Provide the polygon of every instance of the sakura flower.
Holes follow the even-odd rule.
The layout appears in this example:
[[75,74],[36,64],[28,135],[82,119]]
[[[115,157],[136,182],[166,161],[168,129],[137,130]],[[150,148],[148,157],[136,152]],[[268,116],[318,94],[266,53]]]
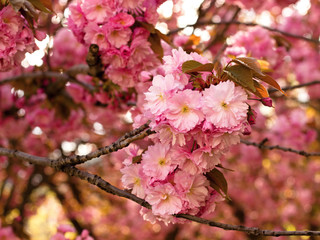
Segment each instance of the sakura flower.
[[208,194],[208,190],[207,186],[209,186],[209,183],[203,174],[197,175],[191,175],[183,171],[180,171],[175,174],[174,181],[179,192],[183,193],[184,196],[188,203],[188,208],[194,208],[199,207],[204,203],[206,198]]
[[143,0],[123,0],[122,3],[122,7],[126,9],[134,9],[140,6],[143,2]]
[[182,146],[186,144],[185,136],[186,135],[177,131],[169,125],[165,123],[164,124],[160,124],[155,127],[154,130],[159,133],[157,136],[162,144],[170,144],[173,146],[176,144],[180,146]]
[[216,165],[220,163],[220,159],[221,155],[219,152],[212,153],[211,148],[209,147],[202,147],[204,148],[199,148],[192,152],[192,159],[193,161],[202,172],[207,172],[213,169]]
[[84,1],[82,7],[82,9],[85,14],[87,19],[91,21],[94,21],[98,23],[101,23],[107,20],[108,16],[112,14],[112,6],[111,1],[103,0],[104,1],[98,0],[93,0],[89,1]]
[[87,44],[91,44],[93,43],[99,45],[100,49],[108,49],[110,46],[109,42],[107,40],[107,36],[106,38],[107,32],[107,27],[106,25],[102,26],[102,27],[97,24],[93,22],[90,22],[85,28],[86,35],[85,33],[84,39]]
[[192,56],[188,54],[179,47],[177,51],[176,49],[172,50],[172,56],[164,56],[163,59],[165,64],[164,67],[166,74],[173,74],[176,80],[183,86],[187,85],[189,79],[187,75],[182,72],[182,64],[187,61],[189,60],[193,60]]
[[108,35],[108,40],[114,47],[119,48],[122,46],[127,44],[130,39],[132,31],[128,28],[124,28],[126,29],[111,29]]
[[204,117],[202,112],[200,111],[201,105],[201,95],[199,92],[188,89],[183,91],[179,92],[170,99],[168,105],[168,112],[165,114],[171,126],[172,126],[181,132],[186,132],[192,129],[197,125],[201,123]]
[[127,166],[120,170],[121,171],[123,175],[121,179],[123,184],[125,188],[132,189],[132,193],[141,198],[145,198],[145,190],[144,192],[145,184],[145,177],[142,172],[141,165],[142,164],[132,164],[134,165]]
[[244,90],[239,87],[235,87],[234,83],[230,81],[225,81],[227,82],[222,82],[215,86],[211,84],[210,88],[206,89],[203,93],[203,104],[202,109],[206,116],[206,119],[213,124],[218,128],[231,128],[236,126],[246,119],[248,106],[245,102],[247,100],[247,96]]
[[133,143],[131,143],[128,147],[124,149],[127,154],[129,155],[128,158],[126,158],[123,162],[124,165],[128,166],[132,164],[132,158],[140,155],[143,151],[139,146]]
[[169,146],[158,143],[154,145],[149,147],[147,151],[142,155],[142,165],[144,172],[146,175],[158,180],[164,180],[170,172],[171,172],[175,169],[176,165],[175,163],[174,165],[169,152]]
[[131,15],[121,12],[123,13],[119,13],[115,16],[109,19],[109,25],[110,23],[113,28],[119,28],[119,29],[123,28],[127,28],[133,25],[135,21],[133,17]]
[[167,184],[160,184],[154,187],[149,189],[147,194],[146,201],[152,205],[152,212],[157,215],[170,215],[175,214],[181,211],[183,207],[182,205],[182,201],[172,185],[169,183],[165,183]]
[[173,94],[176,87],[175,81],[173,75],[169,74],[164,77],[160,75],[158,75],[153,78],[152,85],[149,89],[147,93],[145,93],[147,104],[146,102],[145,108],[151,111],[151,113],[155,115],[159,115],[163,113],[168,108],[167,105],[167,99]]

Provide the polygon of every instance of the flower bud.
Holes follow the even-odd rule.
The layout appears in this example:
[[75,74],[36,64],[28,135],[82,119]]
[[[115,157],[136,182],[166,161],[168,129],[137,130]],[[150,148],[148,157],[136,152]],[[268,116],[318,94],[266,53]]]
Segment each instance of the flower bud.
[[270,107],[272,107],[272,99],[268,97],[269,98],[263,98],[259,101],[261,101],[263,105]]
[[247,114],[247,120],[250,125],[251,125],[255,124],[256,120],[257,114],[250,106]]

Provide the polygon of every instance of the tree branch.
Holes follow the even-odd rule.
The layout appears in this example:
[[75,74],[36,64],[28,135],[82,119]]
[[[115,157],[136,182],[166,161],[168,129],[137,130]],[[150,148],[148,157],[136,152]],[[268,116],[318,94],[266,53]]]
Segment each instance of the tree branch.
[[[306,87],[318,84],[320,84],[320,81],[318,80],[314,80],[316,81],[312,81],[307,83],[291,86],[283,87],[282,90],[287,91],[293,90],[299,88]],[[269,94],[270,93],[273,93],[279,91],[276,89],[268,89]]]
[[241,139],[241,143],[248,145],[254,146],[259,148],[262,149],[266,149],[270,150],[277,149],[282,151],[295,153],[306,157],[320,156],[320,152],[309,153],[301,150],[298,150],[290,148],[283,147],[278,145],[268,146],[264,145],[267,140],[268,142],[268,139],[265,139],[260,143],[253,142]]
[[[282,35],[298,39],[310,42],[317,44],[320,44],[320,41],[317,39],[310,38],[299,35],[294,34],[284,31],[274,28],[256,23],[252,22],[229,21],[221,21],[217,22],[211,21],[202,21],[204,22],[200,22],[196,25],[200,26],[215,25],[236,25],[255,26],[259,26],[272,32],[276,32],[282,34]],[[175,33],[184,29],[185,27],[183,28],[181,28],[175,29],[169,32],[169,34]],[[192,25],[188,25],[186,27],[195,27]]]
[[143,138],[154,133],[149,127],[149,122],[132,131],[127,133],[112,144],[108,146],[101,148],[86,155],[78,156],[80,155],[75,155],[68,157],[64,157],[57,160],[53,160],[51,166],[55,168],[59,168],[63,166],[70,165],[74,165],[81,164],[95,158],[114,152],[126,147],[132,142]]
[[210,225],[208,226],[221,228],[225,230],[231,230],[245,232],[251,235],[258,236],[273,236],[277,237],[282,236],[320,236],[320,231],[281,231],[263,230],[258,228],[252,227],[247,227],[240,225],[234,225],[217,222],[212,221],[198,217],[186,214],[176,214],[178,215],[174,215],[178,218],[182,218],[186,219],[203,224]]
[[20,75],[11,77],[1,80],[0,81],[0,86],[6,84],[11,83],[15,81],[21,81],[30,78],[54,78],[58,80],[64,81],[66,83],[69,81],[79,85],[83,87],[89,91],[89,92],[93,92],[95,90],[94,86],[91,85],[87,83],[78,80],[74,77],[78,74],[88,74],[88,66],[84,65],[77,65],[64,72],[46,71],[35,71],[37,72],[24,73]]
[[[223,228],[221,229],[228,230],[241,231],[252,235],[259,236],[320,236],[320,231],[282,231],[262,230],[258,228],[249,227],[245,227],[240,225],[234,225],[221,223],[212,221],[198,217],[186,214],[176,214],[175,217],[185,219],[214,227]],[[151,209],[151,205],[143,199],[140,198],[126,191],[120,189],[112,185],[108,182],[102,179],[100,176],[86,172],[77,168],[73,166],[63,166],[60,170],[66,173],[70,176],[74,176],[86,181],[91,184],[95,185],[104,191],[113,195],[129,199],[133,201],[146,208]],[[11,150],[0,147],[0,155],[19,158],[18,159],[27,161],[34,164],[39,164],[45,166],[51,166],[52,159],[47,158],[34,156],[26,153],[15,150]]]

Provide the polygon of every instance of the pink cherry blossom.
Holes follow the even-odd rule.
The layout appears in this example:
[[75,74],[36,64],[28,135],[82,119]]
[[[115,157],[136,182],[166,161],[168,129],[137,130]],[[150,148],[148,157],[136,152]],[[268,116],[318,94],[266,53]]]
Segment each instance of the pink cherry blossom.
[[152,211],[154,214],[163,216],[164,215],[170,215],[175,214],[181,211],[183,207],[182,205],[182,201],[174,188],[170,183],[165,183],[167,184],[160,184],[154,187],[149,188],[146,198],[146,201],[152,205]]
[[247,95],[243,89],[239,87],[235,87],[234,83],[230,81],[225,81],[227,82],[222,82],[215,86],[211,84],[210,88],[206,89],[203,93],[203,104],[202,108],[207,120],[219,128],[231,128],[236,126],[246,119],[248,106],[245,102],[247,99]]
[[152,85],[149,89],[147,93],[145,93],[147,103],[145,104],[145,108],[155,115],[159,115],[161,114],[168,109],[167,103],[168,99],[172,96],[176,89],[177,88],[173,75],[169,74],[164,77],[160,75],[158,75],[153,78]]
[[201,123],[204,117],[202,112],[200,111],[201,107],[201,95],[199,92],[190,90],[191,89],[187,89],[179,92],[169,99],[168,104],[168,110],[165,115],[169,121],[170,125],[172,126],[181,132],[186,132],[191,130],[197,125]]
[[176,185],[175,186],[179,193],[183,194],[184,197],[188,203],[188,207],[191,208],[195,208],[199,207],[204,204],[206,198],[208,194],[208,190],[207,186],[209,186],[209,183],[205,176],[201,174],[195,175],[191,175],[183,171],[180,171],[175,174],[174,181]]
[[124,167],[126,168],[121,169],[121,171],[123,175],[121,179],[123,184],[125,188],[132,189],[132,193],[141,198],[145,198],[145,192],[144,190],[146,186],[145,185],[145,177],[142,171],[142,167],[141,164],[133,164],[129,166]]
[[177,164],[174,164],[169,151],[170,150],[169,145],[165,145],[158,143],[154,145],[149,147],[147,151],[142,155],[142,166],[145,174],[148,176],[158,180],[164,180],[170,172],[171,172],[175,169],[176,165]]
[[88,20],[98,22],[96,23],[101,23],[107,20],[108,19],[108,15],[112,14],[113,9],[112,2],[107,0],[92,0],[90,1],[84,1],[82,7],[82,9]]

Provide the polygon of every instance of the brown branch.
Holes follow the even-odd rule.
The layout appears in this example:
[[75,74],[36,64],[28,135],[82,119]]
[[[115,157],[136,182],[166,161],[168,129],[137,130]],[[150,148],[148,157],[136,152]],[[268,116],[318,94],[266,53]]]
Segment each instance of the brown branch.
[[[225,34],[229,28],[232,22],[234,22],[236,19],[241,10],[239,7],[236,7],[236,8],[232,16],[230,21],[226,21],[226,23],[222,30],[218,32],[212,40],[208,44],[205,48],[204,51],[207,50],[215,44],[220,41],[226,38],[224,36]],[[200,25],[203,23],[199,22],[199,26]]]
[[74,165],[81,164],[95,158],[114,152],[126,147],[132,142],[143,138],[154,133],[149,127],[149,122],[132,131],[127,133],[112,144],[108,146],[104,147],[101,148],[86,155],[75,155],[68,157],[63,157],[57,160],[54,160],[51,165],[55,168],[59,168],[63,166],[70,165]]
[[88,74],[88,66],[84,65],[77,65],[64,72],[46,71],[39,71],[27,73],[24,73],[20,75],[11,77],[1,80],[0,81],[0,86],[5,84],[9,84],[16,81],[21,81],[30,78],[54,78],[61,81],[66,83],[70,81],[81,86],[86,89],[90,92],[92,92],[96,89],[91,85],[87,83],[78,80],[74,77],[78,74]]
[[225,223],[216,222],[205,219],[198,217],[186,214],[177,214],[176,217],[181,218],[187,219],[199,223],[208,225],[212,227],[216,227],[221,228],[225,230],[231,230],[245,232],[251,235],[258,236],[273,236],[277,237],[282,236],[320,236],[320,231],[281,231],[263,230],[258,228],[252,227],[247,227],[239,225],[223,224]]
[[91,44],[89,48],[89,51],[86,57],[86,61],[89,67],[88,74],[91,76],[95,77],[102,78],[102,77],[104,73],[103,69],[103,65],[101,61],[101,58],[99,52],[99,46],[95,44]]
[[[258,228],[227,224],[212,221],[198,217],[186,214],[178,214],[174,217],[181,218],[208,225],[212,227],[217,227],[226,230],[242,231],[252,235],[259,236],[320,236],[320,231],[281,231],[263,230]],[[126,191],[120,189],[112,185],[108,182],[102,179],[100,176],[93,174],[80,170],[73,166],[66,166],[59,169],[66,173],[70,176],[74,176],[86,181],[91,184],[95,185],[104,191],[113,195],[129,199],[133,201],[146,208],[151,209],[151,205],[143,199],[140,198]],[[51,160],[47,158],[38,157],[22,152],[14,150],[5,149],[0,147],[0,155],[19,158],[18,159],[27,161],[31,163],[44,165],[51,166]]]
[[[282,34],[282,35],[298,39],[310,42],[317,44],[320,44],[320,41],[317,39],[310,38],[299,35],[294,34],[284,31],[274,28],[256,23],[252,22],[248,22],[232,21],[221,21],[217,22],[211,21],[203,21],[205,22],[200,22],[199,21],[198,26],[217,25],[236,25],[255,26],[259,26],[272,32],[276,32]],[[185,27],[184,28],[180,28],[173,30],[170,32],[168,33],[170,34],[183,30]],[[193,25],[187,25],[186,27],[193,27]]]
[[[252,22],[248,22],[232,21],[225,21],[215,22],[212,21],[207,23],[208,24],[217,25],[226,24],[238,25],[253,26],[259,26],[267,30],[272,32],[276,32],[286,36],[311,42],[318,44],[320,44],[320,41],[316,39],[309,38],[299,35],[294,34],[284,31],[274,28],[256,23]],[[205,24],[204,22],[201,24]]]
[[[287,91],[293,90],[299,88],[306,87],[318,84],[320,84],[320,81],[318,80],[314,80],[316,81],[312,81],[307,83],[291,86],[283,87],[282,90]],[[276,89],[268,89],[269,94],[270,93],[273,93],[279,91]]]
[[282,151],[295,153],[306,157],[320,156],[320,152],[309,153],[301,150],[298,150],[281,146],[277,145],[270,146],[264,144],[267,140],[264,139],[261,143],[252,142],[245,140],[241,139],[241,143],[248,145],[254,146],[259,148],[262,149],[266,149],[270,150],[277,149]]

